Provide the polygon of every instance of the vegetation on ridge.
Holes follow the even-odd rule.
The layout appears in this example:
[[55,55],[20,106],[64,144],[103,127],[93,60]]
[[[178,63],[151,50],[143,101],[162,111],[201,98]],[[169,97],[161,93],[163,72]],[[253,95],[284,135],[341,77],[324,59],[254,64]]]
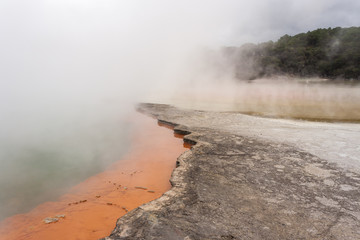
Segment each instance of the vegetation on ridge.
[[294,36],[285,35],[275,42],[271,41],[259,44],[246,44],[240,47],[228,47],[224,49],[224,54],[235,63],[236,77],[242,79],[252,79],[279,74],[285,74],[303,77],[309,77],[316,76],[335,79],[336,78],[360,80],[360,27],[319,29],[305,33],[301,33]]

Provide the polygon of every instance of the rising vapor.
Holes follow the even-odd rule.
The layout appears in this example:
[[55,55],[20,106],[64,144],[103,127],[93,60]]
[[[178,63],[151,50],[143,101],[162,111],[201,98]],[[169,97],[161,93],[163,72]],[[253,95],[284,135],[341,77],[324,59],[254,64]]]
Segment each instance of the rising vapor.
[[[224,81],[232,81],[231,70],[220,62],[209,62],[208,54],[220,46],[239,45],[248,42],[257,42],[273,40],[286,33],[290,34],[320,27],[347,26],[360,23],[356,9],[360,3],[348,0],[345,8],[337,8],[341,1],[288,1],[282,0],[270,1],[182,1],[172,2],[163,0],[143,1],[52,0],[48,1],[3,0],[0,4],[0,142],[0,218],[28,210],[40,202],[58,196],[59,192],[53,193],[53,189],[59,190],[77,182],[107,166],[109,162],[119,159],[126,150],[131,123],[127,115],[132,111],[134,103],[164,96],[170,93],[179,94],[194,85],[206,86],[211,79],[218,84]],[[279,14],[280,9],[288,14]]]

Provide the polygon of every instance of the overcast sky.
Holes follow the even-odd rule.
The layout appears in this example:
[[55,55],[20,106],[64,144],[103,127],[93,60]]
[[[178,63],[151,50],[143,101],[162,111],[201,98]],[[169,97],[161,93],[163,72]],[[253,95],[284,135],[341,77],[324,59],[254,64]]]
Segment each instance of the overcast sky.
[[360,26],[360,1],[354,0],[246,0],[183,0],[179,1],[159,0],[16,0],[0,0],[0,101],[0,107],[15,106],[18,101],[21,106],[37,101],[34,105],[44,101],[57,102],[86,103],[112,100],[123,96],[120,100],[129,99],[136,95],[144,95],[153,85],[185,79],[188,75],[183,71],[190,65],[194,50],[200,47],[213,47],[227,45],[239,45],[246,42],[259,42],[276,39],[285,34],[294,34],[318,28]]
[[[358,13],[360,9],[360,1],[352,0],[319,0],[315,1],[307,0],[267,0],[263,1],[254,1],[248,5],[252,12],[236,26],[233,34],[229,41],[232,43],[247,41],[253,41],[255,42],[271,40],[276,40],[281,36],[285,34],[291,35],[303,32],[314,30],[318,28],[360,26],[360,17]],[[252,3],[256,2],[260,4]]]
[[[360,26],[360,0],[170,0],[0,0],[0,176],[10,176],[18,181],[18,175],[35,174],[26,168],[24,173],[14,173],[2,164],[10,162],[15,170],[24,162],[33,157],[37,162],[38,155],[29,155],[29,148],[41,153],[53,150],[63,159],[70,162],[82,159],[94,161],[103,155],[119,157],[117,144],[128,141],[126,137],[129,127],[122,119],[133,106],[133,102],[148,101],[147,95],[185,95],[183,90],[192,89],[196,84],[201,92],[210,85],[209,79],[217,80],[220,85],[224,86],[224,77],[216,72],[226,72],[216,60],[211,66],[203,65],[201,52],[215,53],[206,49],[230,45],[234,46],[249,42],[256,43],[271,40],[276,40],[283,35],[304,32],[318,28]],[[57,160],[50,157],[41,161]]]
[[[137,36],[153,38],[157,34],[171,38],[170,35],[185,34],[193,34],[192,40],[200,35],[214,39],[205,43],[232,44],[238,44],[250,41],[264,41],[270,39],[274,40],[286,33],[292,34],[315,29],[320,27],[351,26],[358,26],[360,22],[359,12],[360,8],[360,2],[356,0],[252,0],[215,0],[209,1],[201,0],[193,1],[187,0],[177,1],[155,0],[132,1],[104,0],[36,0],[30,1],[22,0],[1,0],[0,5],[0,26],[2,41],[11,40],[24,41],[30,38],[44,42],[53,38],[60,37],[67,42],[76,41],[71,37],[94,37],[102,39],[100,35],[106,34],[105,38],[114,38],[128,34],[132,37]],[[184,36],[185,40],[191,36]],[[19,37],[28,37],[23,39]]]

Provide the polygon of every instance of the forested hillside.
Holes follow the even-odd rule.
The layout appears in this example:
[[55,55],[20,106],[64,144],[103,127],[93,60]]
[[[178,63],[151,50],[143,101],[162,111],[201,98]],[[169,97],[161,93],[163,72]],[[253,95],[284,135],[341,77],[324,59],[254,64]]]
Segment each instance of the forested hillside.
[[306,77],[316,76],[334,79],[351,79],[360,80],[360,27],[343,28],[337,27],[338,28],[319,29],[305,33],[301,33],[294,36],[285,35],[275,42],[271,41],[259,44],[246,44],[240,47],[229,47],[225,48],[225,54],[235,65],[236,73],[236,77],[242,79],[252,79],[279,74],[285,74]]

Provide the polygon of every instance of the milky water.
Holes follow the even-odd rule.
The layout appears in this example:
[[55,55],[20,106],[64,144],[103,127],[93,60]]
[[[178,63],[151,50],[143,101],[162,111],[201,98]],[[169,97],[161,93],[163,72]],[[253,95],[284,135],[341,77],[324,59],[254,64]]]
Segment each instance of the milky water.
[[[233,84],[233,73],[227,63],[220,60],[213,61],[209,54],[198,54],[204,50],[228,46],[238,46],[246,42],[257,42],[275,40],[281,36],[323,27],[323,23],[335,27],[334,16],[354,16],[346,18],[356,22],[341,22],[345,26],[358,25],[358,12],[335,7],[328,7],[329,2],[324,0],[315,8],[313,3],[283,4],[292,14],[279,16],[278,7],[268,1],[261,4],[255,1],[120,1],[116,0],[42,1],[1,0],[0,5],[0,147],[0,218],[28,210],[42,201],[54,199],[70,186],[101,170],[114,160],[119,159],[126,149],[131,123],[126,117],[129,99],[133,102],[150,92],[161,103],[175,103],[197,109],[205,107],[212,110],[248,112],[254,114],[283,117],[304,117],[304,113],[312,113],[306,118],[322,118],[350,121],[359,117],[357,89],[345,87],[345,91],[320,88],[302,88],[299,95],[292,85],[286,89],[277,87]],[[317,96],[306,105],[297,104],[309,96]],[[305,15],[312,21],[297,21]],[[154,84],[161,88],[160,94],[153,89]],[[340,14],[331,12],[334,8],[341,10]],[[150,97],[142,101],[154,101]],[[357,9],[350,4],[348,9]],[[205,59],[211,62],[203,64]]]
[[[206,84],[200,86],[195,84],[187,89],[182,89],[179,93],[168,99],[168,103],[183,108],[208,111],[223,112],[223,118],[211,117],[200,118],[196,126],[200,127],[204,124],[216,128],[246,136],[262,138],[267,140],[290,144],[349,170],[360,173],[360,89],[358,84],[331,83],[321,82],[317,79],[294,79],[287,78],[286,81],[263,81],[247,83],[210,85]],[[166,101],[165,98],[159,101]]]
[[192,83],[185,88],[181,87],[174,93],[166,98],[162,98],[154,97],[153,101],[158,102],[166,102],[180,107],[201,110],[228,112],[237,112],[259,116],[292,119],[301,119],[317,121],[336,122],[360,122],[360,84],[351,82],[336,82],[325,79],[315,78],[302,79],[298,78],[281,77],[279,78],[265,79],[253,81],[221,81],[208,83],[204,82],[196,83]]
[[[104,169],[112,162],[118,160],[127,151],[132,124],[129,110],[125,110],[123,105],[101,103],[96,105],[72,106],[68,108],[43,109],[25,108],[23,102],[20,109],[11,111],[10,105],[5,112],[3,108],[0,141],[0,218],[25,212],[42,202],[54,200],[71,186]],[[358,122],[360,118],[360,93],[357,85],[281,82],[275,82],[267,82],[203,84],[185,85],[167,93],[155,94],[142,101],[167,103],[186,108],[237,113],[250,113],[254,115],[265,116],[269,118],[240,117],[227,124],[226,129],[250,136],[256,136],[290,143],[319,156],[334,161],[340,161],[349,168],[358,167],[360,160],[360,147],[360,124],[340,122]],[[316,120],[316,122],[283,120],[275,118]],[[213,126],[222,126],[220,122]]]
[[[104,117],[94,117],[90,119],[82,117],[75,118],[68,116],[57,124],[52,122],[25,126],[27,122],[25,118],[20,121],[23,125],[13,124],[8,125],[12,131],[1,126],[3,134],[0,138],[0,219],[19,213],[25,213],[42,202],[54,200],[72,186],[82,181],[90,176],[103,170],[111,163],[119,159],[127,150],[129,142],[128,138],[131,127],[131,121],[124,116],[119,116],[104,114]],[[40,116],[35,116],[39,122],[45,120]]]

